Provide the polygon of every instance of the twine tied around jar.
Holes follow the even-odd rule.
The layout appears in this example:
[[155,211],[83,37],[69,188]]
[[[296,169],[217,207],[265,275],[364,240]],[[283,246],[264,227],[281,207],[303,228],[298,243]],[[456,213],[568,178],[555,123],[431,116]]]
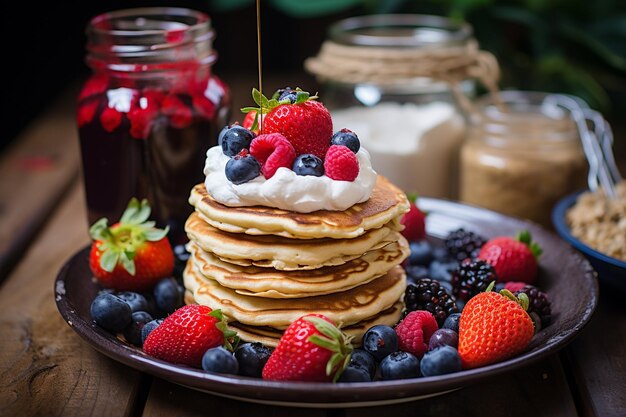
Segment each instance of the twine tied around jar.
[[447,83],[450,87],[458,103],[468,114],[473,113],[471,101],[463,92],[460,85],[463,80],[473,79],[479,81],[492,95],[498,103],[498,84],[500,77],[500,70],[497,60],[493,54],[479,49],[478,42],[470,39],[464,46],[446,46],[413,48],[358,46],[346,45],[330,41],[324,42],[317,56],[306,59],[304,65],[306,70],[322,79],[348,83],[367,83],[390,84],[419,77],[423,77]]

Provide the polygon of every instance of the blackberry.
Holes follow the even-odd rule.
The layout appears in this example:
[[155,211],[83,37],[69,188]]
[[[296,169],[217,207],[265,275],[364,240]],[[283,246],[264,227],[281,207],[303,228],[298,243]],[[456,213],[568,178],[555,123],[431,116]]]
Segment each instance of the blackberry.
[[528,313],[532,315],[533,312],[538,315],[541,323],[541,327],[543,328],[549,325],[551,321],[551,304],[546,293],[542,292],[540,289],[533,285],[528,284],[520,290],[515,292],[514,295],[517,296],[523,292],[528,296],[529,302]]
[[485,261],[479,260],[464,260],[461,264],[452,274],[452,279],[453,293],[455,297],[466,302],[471,298],[479,293],[484,291],[492,281],[497,281],[497,277],[494,269],[490,264]]
[[450,314],[459,312],[455,302],[455,298],[448,293],[445,288],[442,287],[438,281],[427,278],[422,278],[415,281],[415,284],[409,284],[406,289],[404,300],[408,312],[419,310],[426,310],[433,314],[437,322],[440,328],[446,319]]
[[485,238],[473,232],[460,228],[460,229],[450,232],[445,240],[445,246],[449,255],[454,259],[461,262],[468,258],[473,259],[477,256],[480,249],[487,241]]

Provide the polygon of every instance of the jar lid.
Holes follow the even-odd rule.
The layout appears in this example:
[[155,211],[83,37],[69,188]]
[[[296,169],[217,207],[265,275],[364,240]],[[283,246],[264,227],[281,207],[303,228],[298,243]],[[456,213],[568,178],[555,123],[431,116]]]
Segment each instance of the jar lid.
[[466,23],[458,24],[447,18],[441,16],[409,14],[386,14],[354,17],[342,20],[329,27],[328,36],[333,41],[344,45],[410,48],[440,46],[452,46],[465,44],[473,35],[472,26]]

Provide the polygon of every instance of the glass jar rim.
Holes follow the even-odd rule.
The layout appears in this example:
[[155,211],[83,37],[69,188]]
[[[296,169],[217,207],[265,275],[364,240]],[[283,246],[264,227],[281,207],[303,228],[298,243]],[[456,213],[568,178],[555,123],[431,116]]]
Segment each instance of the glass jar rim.
[[[211,18],[205,13],[191,9],[174,7],[144,7],[117,10],[103,13],[92,18],[86,28],[88,53],[87,62],[92,68],[108,68],[115,71],[135,71],[139,68],[146,73],[154,69],[163,69],[162,63],[170,63],[170,65],[181,65],[185,62],[195,61],[201,65],[210,65],[216,61],[216,52],[211,48],[215,33],[211,26]],[[141,64],[140,68],[135,64]]]
[[[410,14],[379,14],[353,17],[341,20],[330,26],[328,30],[328,37],[335,42],[343,44],[362,46],[393,47],[422,47],[462,45],[473,37],[473,27],[468,23],[457,23],[446,17],[434,15]],[[384,34],[387,29],[389,34]]]
[[[196,23],[188,24],[182,23],[173,19],[167,20],[162,20],[162,22],[180,23],[184,25],[185,31],[192,32],[200,31],[204,28],[210,31],[211,25],[211,20],[208,14],[196,10],[177,7],[143,7],[139,8],[134,8],[124,9],[102,13],[92,18],[87,27],[87,32],[92,31],[97,34],[129,37],[147,35],[153,35],[164,34],[172,30],[167,28],[157,29],[141,29],[147,18],[153,16],[161,16],[176,17],[180,19],[195,19]],[[137,29],[114,29],[108,23],[115,21],[130,21],[131,17],[135,17],[134,21],[136,25]],[[178,30],[183,30],[181,26]]]
[[503,141],[511,145],[518,142],[522,145],[529,140],[541,140],[546,144],[573,143],[578,144],[579,136],[577,126],[570,112],[563,108],[544,102],[551,93],[532,91],[505,90],[499,92],[499,99],[504,106],[498,105],[493,96],[488,94],[475,101],[477,111],[469,117],[473,128],[483,132],[484,137],[492,144],[499,143]]

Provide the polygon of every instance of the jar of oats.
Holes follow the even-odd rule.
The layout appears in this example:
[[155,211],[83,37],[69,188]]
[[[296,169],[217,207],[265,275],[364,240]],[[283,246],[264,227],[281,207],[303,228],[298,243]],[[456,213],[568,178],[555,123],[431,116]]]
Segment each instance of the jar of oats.
[[501,103],[497,106],[489,96],[477,101],[475,114],[471,118],[468,139],[461,149],[460,176],[460,199],[465,202],[517,217],[528,219],[549,227],[551,209],[560,198],[585,186],[587,167],[577,127],[567,110],[544,102],[547,94],[541,93],[514,91],[504,91],[500,93]]

